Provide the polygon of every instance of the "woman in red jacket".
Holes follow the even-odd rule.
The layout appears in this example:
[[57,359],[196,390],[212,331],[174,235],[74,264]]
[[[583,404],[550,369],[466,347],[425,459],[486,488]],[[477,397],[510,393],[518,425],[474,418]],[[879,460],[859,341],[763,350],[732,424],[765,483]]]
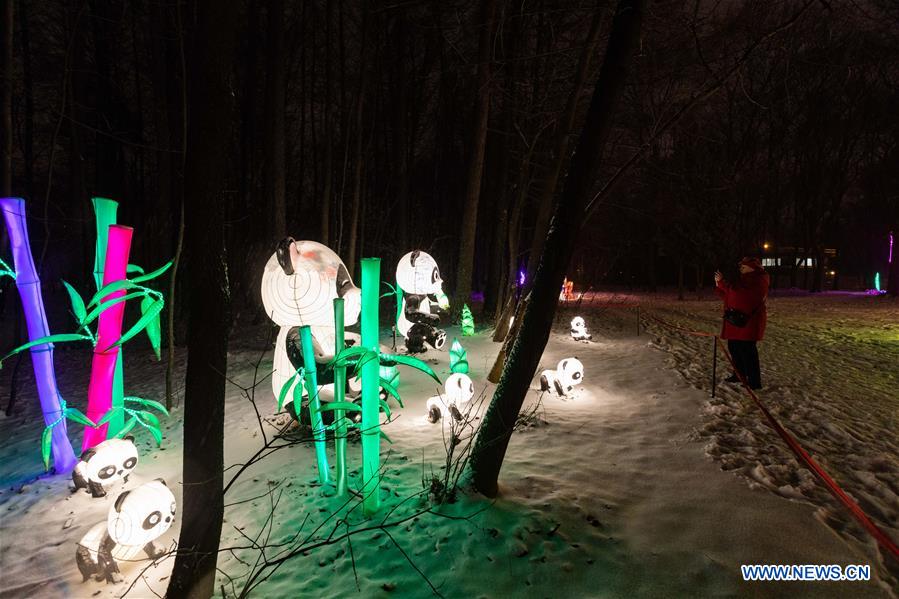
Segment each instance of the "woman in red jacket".
[[[751,389],[762,389],[758,353],[756,343],[762,340],[767,322],[766,301],[769,285],[769,276],[764,270],[758,259],[746,257],[739,263],[740,280],[733,284],[726,282],[720,272],[715,272],[716,292],[724,301],[725,316],[722,327],[721,338],[726,339],[737,370],[745,378]],[[725,382],[740,382],[739,376],[735,373]],[[740,326],[741,314],[745,323]],[[729,318],[728,312],[735,314]]]

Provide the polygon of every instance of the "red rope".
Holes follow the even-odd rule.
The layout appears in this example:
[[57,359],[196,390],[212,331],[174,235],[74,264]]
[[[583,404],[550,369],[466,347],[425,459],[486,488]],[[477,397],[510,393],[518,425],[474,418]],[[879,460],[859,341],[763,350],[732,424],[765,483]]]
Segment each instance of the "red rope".
[[[873,522],[862,509],[839,485],[804,449],[799,443],[779,422],[765,406],[750,387],[742,374],[738,370],[730,353],[723,344],[717,344],[727,358],[747,393],[763,414],[770,425],[787,444],[792,451],[825,486],[831,494],[843,504],[858,521],[893,558],[899,563],[899,549],[892,539]],[[670,328],[678,330],[693,336],[706,337],[718,337],[718,335],[699,331],[693,331],[667,322],[646,313],[646,317]]]

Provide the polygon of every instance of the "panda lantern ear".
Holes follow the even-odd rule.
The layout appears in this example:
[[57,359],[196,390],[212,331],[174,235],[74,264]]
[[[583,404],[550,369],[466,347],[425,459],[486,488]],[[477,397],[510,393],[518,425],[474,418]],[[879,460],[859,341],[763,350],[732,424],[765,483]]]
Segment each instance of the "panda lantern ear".
[[81,461],[89,461],[96,453],[96,452],[95,448],[90,448],[83,452],[81,456]]
[[280,241],[276,249],[276,253],[277,259],[285,275],[290,276],[294,274],[294,270],[290,255],[290,246],[296,241],[291,237],[286,237]]
[[121,507],[126,497],[131,491],[125,491],[118,496],[115,502],[114,507],[117,512],[121,512]]
[[133,443],[135,442],[135,437],[132,435],[128,435],[123,438],[124,441],[129,441]]
[[410,258],[410,265],[414,267],[415,263],[418,258],[420,254],[420,250],[414,250]]
[[162,484],[167,487],[167,485],[166,481],[162,478],[157,478],[153,480],[160,482]]
[[564,360],[561,365],[562,369],[566,368],[568,360]]

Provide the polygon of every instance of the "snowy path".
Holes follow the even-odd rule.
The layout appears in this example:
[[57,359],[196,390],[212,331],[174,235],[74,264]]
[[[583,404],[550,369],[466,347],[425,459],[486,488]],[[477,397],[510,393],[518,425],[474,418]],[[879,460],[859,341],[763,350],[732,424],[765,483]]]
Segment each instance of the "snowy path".
[[[769,299],[769,327],[760,350],[765,389],[759,395],[781,422],[883,529],[895,539],[899,538],[899,306],[895,300],[854,294],[827,294],[819,296],[774,296]],[[765,423],[739,387],[720,384],[716,399],[708,398],[703,407],[704,418],[695,435],[708,443],[706,450],[725,469],[737,472],[750,480],[750,485],[766,488],[783,497],[807,501],[818,507],[817,516],[856,545],[861,545],[872,563],[880,561],[881,573],[896,583],[899,567],[887,557],[886,562],[873,541],[807,470],[803,469],[779,437]],[[626,297],[608,295],[595,298],[594,309],[607,303],[639,302],[642,311],[687,329],[714,332],[720,327],[720,302],[711,298],[681,302],[668,295]],[[695,387],[709,390],[711,340],[683,334],[644,318],[653,343],[669,354],[668,363]],[[635,327],[633,310],[599,308],[600,320],[616,327]],[[719,381],[730,373],[723,356],[719,355]]]
[[[669,356],[650,345],[648,336],[636,337],[624,310],[619,318],[610,311],[585,315],[596,336],[592,345],[574,343],[559,327],[550,340],[542,367],[553,366],[560,358],[575,354],[585,363],[586,380],[571,399],[544,398],[543,424],[514,434],[501,476],[502,497],[491,505],[474,496],[439,509],[453,516],[473,516],[469,522],[424,515],[390,532],[445,597],[658,597],[689,596],[889,597],[882,583],[742,583],[738,566],[745,563],[868,563],[867,545],[849,543],[819,521],[809,503],[785,500],[761,488],[752,489],[703,454],[709,438],[695,433],[711,417],[703,412],[708,397],[666,366]],[[62,476],[32,480],[39,469],[37,446],[39,413],[26,375],[20,405],[13,417],[0,419],[3,460],[0,471],[0,591],[1,597],[119,597],[126,587],[81,581],[74,565],[74,546],[90,525],[102,518],[108,502],[70,493]],[[351,546],[360,585],[357,593],[350,548],[345,542],[320,549],[285,565],[254,595],[262,597],[429,597],[427,585],[384,533],[358,535]],[[308,445],[283,450],[247,472],[228,494],[222,546],[248,545],[240,532],[252,536],[262,528],[270,509],[265,492],[274,484],[283,492],[271,536],[276,541],[323,521],[336,509],[335,500],[321,495],[315,482],[313,450]],[[422,490],[422,467],[438,471],[444,455],[440,426],[425,421],[425,402],[435,388],[425,377],[405,372],[400,390],[407,405],[386,428],[395,445],[382,447],[390,455],[384,478],[386,506],[395,505]],[[230,386],[226,407],[226,465],[241,462],[262,444],[253,408]],[[169,419],[165,451],[146,452],[135,474],[137,483],[163,475],[180,496],[180,409]],[[245,330],[237,335],[229,356],[229,376],[248,383],[259,346],[258,335]],[[142,396],[160,397],[160,366],[133,350],[125,376]],[[498,346],[481,334],[464,339],[477,388],[493,389],[484,379]],[[84,389],[83,355],[65,351],[58,368],[67,374],[63,389]],[[232,577],[248,570],[238,559],[254,559],[254,552],[223,553],[218,566]],[[151,571],[151,587],[163,591],[170,563]],[[447,375],[447,354],[431,352],[440,376]],[[350,445],[350,467],[359,465],[358,445]],[[756,452],[752,439],[729,452]],[[259,406],[274,405],[263,384]],[[131,596],[152,596],[148,588],[139,586]],[[125,569],[125,580],[134,580],[136,567]],[[756,417],[746,407],[740,413],[747,422]],[[67,394],[74,404],[80,399],[74,391]]]

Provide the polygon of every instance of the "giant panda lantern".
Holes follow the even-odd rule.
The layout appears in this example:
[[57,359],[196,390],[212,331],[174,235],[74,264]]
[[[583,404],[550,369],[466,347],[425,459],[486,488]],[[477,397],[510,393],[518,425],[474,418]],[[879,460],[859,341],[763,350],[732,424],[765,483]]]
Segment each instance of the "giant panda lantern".
[[410,353],[419,353],[425,351],[425,342],[439,350],[446,344],[446,332],[436,327],[441,322],[437,311],[444,311],[450,306],[442,289],[442,280],[436,261],[427,253],[416,250],[403,255],[397,266],[396,275],[397,284],[403,291],[402,309],[397,324],[398,330],[404,335],[406,347]]
[[76,564],[83,577],[83,582],[94,576],[96,581],[121,582],[122,578],[117,561],[136,561],[143,552],[151,560],[165,554],[165,550],[157,547],[154,542],[172,526],[176,512],[176,500],[163,479],[156,479],[132,490],[121,493],[109,508],[106,520],[98,523],[90,529],[77,544],[76,555]]
[[[361,307],[361,290],[354,285],[344,264],[337,254],[325,245],[312,241],[298,240],[288,237],[280,242],[276,251],[266,263],[262,278],[261,293],[266,313],[280,328],[276,341],[273,363],[272,384],[273,393],[277,398],[296,370],[292,363],[303,364],[298,354],[301,350],[297,332],[299,326],[310,325],[316,364],[323,366],[334,357],[335,340],[334,299],[340,297],[344,298],[344,321],[347,326],[355,324],[358,320]],[[292,383],[284,404],[292,410],[293,386],[303,383],[297,380]],[[347,343],[351,345],[358,336],[347,332]],[[320,375],[317,382],[321,385],[334,382]]]

